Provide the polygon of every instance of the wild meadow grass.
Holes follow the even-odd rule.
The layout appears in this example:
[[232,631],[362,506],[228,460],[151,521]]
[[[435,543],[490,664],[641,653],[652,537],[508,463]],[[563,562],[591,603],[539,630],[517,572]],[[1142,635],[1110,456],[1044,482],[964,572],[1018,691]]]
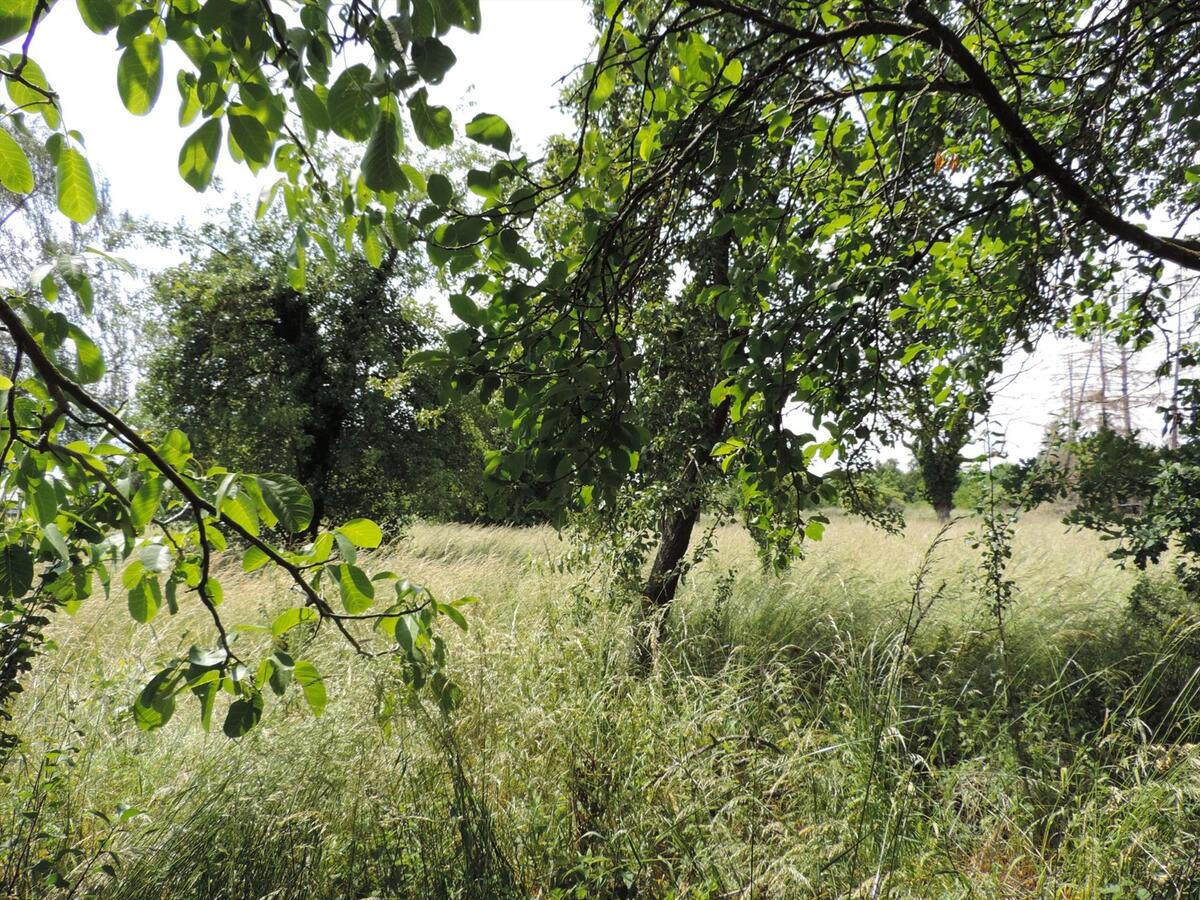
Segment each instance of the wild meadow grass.
[[[469,631],[451,636],[453,670],[465,693],[462,705],[449,715],[409,696],[389,661],[357,659],[331,634],[319,634],[305,651],[327,675],[331,703],[318,720],[290,693],[240,742],[201,730],[189,697],[164,730],[139,733],[128,711],[131,698],[163,660],[210,633],[196,611],[136,627],[118,601],[98,601],[52,628],[57,647],[40,660],[15,715],[24,750],[8,767],[0,815],[0,895],[33,896],[51,864],[65,875],[59,895],[131,898],[506,897],[1183,897],[1200,895],[1200,761],[1195,680],[1200,640],[1187,612],[1175,616],[1164,574],[1145,584],[1111,564],[1095,537],[1066,531],[1051,513],[1027,515],[1018,525],[1008,575],[1016,584],[1001,646],[978,556],[963,538],[977,523],[959,521],[930,553],[937,524],[916,512],[904,536],[889,536],[853,520],[835,519],[822,543],[782,576],[761,570],[746,534],[731,526],[718,531],[718,550],[688,577],[651,672],[630,665],[633,601],[604,582],[598,562],[577,556],[549,530],[419,525],[373,562],[429,586],[441,599],[474,594]],[[232,558],[223,570],[228,621],[259,621],[291,603],[279,581],[240,575]]]

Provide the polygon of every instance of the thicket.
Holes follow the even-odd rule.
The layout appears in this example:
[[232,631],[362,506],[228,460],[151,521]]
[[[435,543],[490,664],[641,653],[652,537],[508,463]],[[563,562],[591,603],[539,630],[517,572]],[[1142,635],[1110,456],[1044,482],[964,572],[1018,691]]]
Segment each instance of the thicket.
[[165,238],[191,260],[152,278],[148,301],[157,324],[137,394],[138,413],[153,434],[165,434],[182,421],[188,422],[197,459],[239,471],[286,472],[305,486],[314,502],[313,529],[323,520],[364,516],[394,525],[417,515],[438,520],[474,521],[486,516],[481,466],[495,426],[485,407],[472,397],[445,402],[430,375],[404,369],[405,358],[439,340],[441,327],[428,300],[419,299],[435,287],[423,253],[391,251],[376,267],[353,253],[331,262],[314,261],[303,286],[294,285],[286,275],[290,236],[278,218],[256,221],[235,209],[227,222],[165,234]]

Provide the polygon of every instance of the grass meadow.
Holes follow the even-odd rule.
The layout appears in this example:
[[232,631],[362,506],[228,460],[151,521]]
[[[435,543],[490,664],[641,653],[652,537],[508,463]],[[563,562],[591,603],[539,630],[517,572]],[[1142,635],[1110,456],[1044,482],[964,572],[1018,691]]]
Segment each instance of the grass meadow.
[[[390,661],[355,658],[330,632],[317,635],[305,652],[326,674],[331,702],[315,719],[294,689],[240,742],[201,729],[191,697],[161,732],[140,733],[128,713],[131,699],[164,659],[211,635],[201,610],[136,626],[119,598],[95,601],[51,626],[56,648],[40,659],[14,714],[24,750],[8,766],[0,799],[0,894],[148,898],[453,898],[1200,897],[1200,710],[1193,676],[1200,661],[1200,635],[1162,572],[1145,579],[1115,567],[1094,535],[1067,532],[1052,512],[1030,513],[1018,523],[1008,575],[1016,585],[1001,639],[967,519],[957,522],[930,553],[938,529],[930,514],[917,511],[903,536],[890,536],[854,520],[835,518],[822,541],[782,576],[762,571],[748,537],[734,526],[718,530],[716,551],[688,577],[651,672],[630,666],[632,602],[549,530],[418,525],[370,563],[428,585],[440,599],[474,594],[469,631],[451,636],[452,666],[465,698],[451,715],[408,695]],[[277,579],[242,575],[232,554],[222,564],[227,622],[255,622],[292,603]]]

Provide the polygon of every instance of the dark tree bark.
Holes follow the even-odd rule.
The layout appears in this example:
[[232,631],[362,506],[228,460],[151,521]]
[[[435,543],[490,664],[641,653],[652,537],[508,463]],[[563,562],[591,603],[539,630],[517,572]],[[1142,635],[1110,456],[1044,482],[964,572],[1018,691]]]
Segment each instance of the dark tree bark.
[[[307,447],[296,463],[297,478],[307,487],[313,504],[313,516],[305,536],[316,537],[327,508],[331,476],[337,467],[340,444],[350,424],[351,408],[347,394],[359,381],[357,373],[347,373],[347,368],[356,365],[353,360],[331,359],[321,335],[317,318],[307,298],[294,290],[286,290],[271,298],[275,320],[273,326],[276,337],[290,348],[294,373],[301,375],[301,390],[312,411],[301,428],[307,439]],[[386,291],[398,253],[394,248],[373,273],[378,292]]]
[[[694,437],[679,482],[676,504],[664,511],[661,522],[659,545],[643,590],[642,622],[635,649],[636,662],[643,668],[648,665],[662,636],[666,618],[685,568],[685,559],[694,529],[700,515],[703,496],[702,485],[704,470],[713,465],[711,453],[713,447],[724,435],[728,424],[730,404],[728,399],[710,409]],[[702,286],[728,285],[730,281],[730,258],[733,242],[732,234],[728,233],[706,245],[703,255],[697,262],[697,283]],[[712,384],[703,383],[696,386],[705,392],[701,402],[706,402]]]
[[336,465],[338,445],[346,426],[348,411],[335,386],[327,357],[323,350],[317,323],[303,295],[290,290],[278,294],[271,299],[275,316],[274,331],[277,338],[289,347],[295,371],[302,376],[302,390],[311,403],[313,412],[303,424],[303,432],[308,439],[306,448],[296,461],[296,475],[309,492],[313,503],[313,517],[305,536],[316,536],[325,511],[329,479]]
[[637,662],[644,667],[649,664],[655,647],[661,639],[667,614],[676,594],[684,569],[684,562],[696,524],[700,517],[702,495],[700,484],[704,468],[713,464],[707,455],[724,434],[729,414],[729,401],[725,400],[713,410],[698,441],[698,451],[688,463],[680,482],[681,503],[663,514],[660,541],[643,592],[643,626],[637,647]]
[[954,495],[961,481],[960,469],[962,461],[961,451],[966,444],[970,434],[970,417],[963,417],[947,422],[934,416],[921,422],[920,429],[911,447],[922,476],[925,496],[933,508],[940,523],[948,522],[952,515]]

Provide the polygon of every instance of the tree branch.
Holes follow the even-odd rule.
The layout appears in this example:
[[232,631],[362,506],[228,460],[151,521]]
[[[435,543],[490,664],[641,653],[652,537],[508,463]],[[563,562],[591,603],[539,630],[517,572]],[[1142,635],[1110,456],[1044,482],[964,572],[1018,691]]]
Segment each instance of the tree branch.
[[[344,623],[360,618],[377,618],[337,614],[305,578],[302,569],[282,556],[277,550],[247,529],[222,513],[199,494],[186,477],[165,460],[159,452],[119,417],[61,372],[29,332],[19,316],[6,300],[0,298],[0,322],[10,334],[18,348],[24,352],[54,398],[66,398],[91,412],[105,422],[112,431],[145,457],[172,483],[195,512],[204,538],[201,512],[211,515],[244,540],[261,551],[273,563],[286,572],[297,587],[305,594],[308,604],[316,608],[322,618],[331,620],[351,646],[360,653],[367,654],[357,639],[349,632]],[[393,612],[387,615],[400,615],[421,610],[427,603],[413,609]]]
[[1176,239],[1155,235],[1116,214],[1072,174],[1033,134],[1015,109],[1007,102],[983,67],[957,35],[917,0],[909,0],[905,6],[905,14],[925,28],[925,33],[914,35],[917,39],[944,52],[962,71],[997,121],[1038,172],[1059,190],[1084,216],[1109,234],[1161,259],[1172,262],[1189,269],[1200,271],[1200,241]]

